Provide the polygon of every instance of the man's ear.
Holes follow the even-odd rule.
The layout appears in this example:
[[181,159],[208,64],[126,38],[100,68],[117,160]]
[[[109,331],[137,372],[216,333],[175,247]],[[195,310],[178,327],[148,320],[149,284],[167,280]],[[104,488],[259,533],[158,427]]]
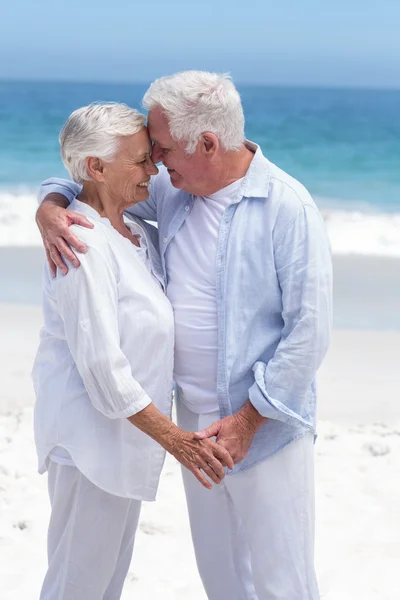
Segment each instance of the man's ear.
[[211,156],[215,155],[219,147],[219,141],[217,137],[214,133],[210,132],[204,132],[201,137],[201,150],[204,155]]
[[89,176],[94,180],[100,182],[104,181],[104,162],[100,158],[96,157],[86,157],[86,166]]

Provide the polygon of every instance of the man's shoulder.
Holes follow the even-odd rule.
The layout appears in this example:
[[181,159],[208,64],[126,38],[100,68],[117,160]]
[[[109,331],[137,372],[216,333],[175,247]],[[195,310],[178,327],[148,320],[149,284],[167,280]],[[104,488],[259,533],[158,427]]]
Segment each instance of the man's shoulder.
[[268,196],[269,200],[278,202],[293,210],[298,211],[308,206],[315,208],[315,203],[306,187],[299,181],[284,171],[276,165],[272,163],[269,163],[270,169],[270,187]]
[[310,194],[304,185],[268,159],[263,153],[260,147],[257,147],[254,157],[246,177],[247,181],[245,187],[245,191],[249,192],[249,196],[257,196],[265,199],[268,206],[286,204],[298,210],[303,206],[308,205],[315,205]]
[[268,219],[283,218],[293,219],[297,215],[309,207],[315,209],[315,204],[310,194],[303,184],[264,156],[260,148],[258,148],[248,174],[248,182],[245,191],[249,192],[249,196],[256,196],[264,200],[268,215]]
[[322,217],[318,208],[309,192],[303,184],[274,164],[269,163],[270,173],[270,181],[267,202],[270,208],[269,215],[273,214],[274,229],[275,233],[279,238],[280,233],[285,231],[299,218],[304,219],[309,222],[321,223]]

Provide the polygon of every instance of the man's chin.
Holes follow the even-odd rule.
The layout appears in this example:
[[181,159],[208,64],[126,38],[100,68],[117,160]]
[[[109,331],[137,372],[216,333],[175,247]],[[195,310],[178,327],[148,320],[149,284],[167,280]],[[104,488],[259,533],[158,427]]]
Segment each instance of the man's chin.
[[171,184],[175,187],[179,189],[182,187],[182,177],[175,171],[168,171],[169,173]]

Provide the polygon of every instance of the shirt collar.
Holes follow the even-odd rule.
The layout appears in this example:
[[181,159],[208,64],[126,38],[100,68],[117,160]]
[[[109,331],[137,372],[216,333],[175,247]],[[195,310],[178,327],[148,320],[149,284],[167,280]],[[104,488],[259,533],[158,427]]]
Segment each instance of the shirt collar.
[[[86,203],[80,201],[75,197],[69,206],[69,210],[83,214],[91,219],[95,221],[100,221],[109,226],[112,227],[111,223],[108,218],[99,216],[100,215],[96,210]],[[125,224],[126,224],[133,234],[141,238],[143,237],[143,231],[140,225],[130,215],[129,217],[123,214],[123,219]]]
[[76,197],[70,204],[68,208],[72,211],[85,215],[85,216],[97,221],[101,220],[107,222],[109,225],[110,223],[109,219],[100,216],[100,214],[93,208],[87,204],[78,200]]
[[256,144],[246,139],[245,145],[254,155],[243,181],[241,188],[241,195],[245,197],[261,197],[265,198],[268,196],[271,174],[270,163],[264,156],[260,147]]

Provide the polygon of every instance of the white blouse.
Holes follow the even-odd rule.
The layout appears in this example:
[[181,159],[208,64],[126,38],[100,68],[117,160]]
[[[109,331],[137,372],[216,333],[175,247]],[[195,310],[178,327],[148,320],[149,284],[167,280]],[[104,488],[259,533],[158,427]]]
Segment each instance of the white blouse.
[[71,227],[88,248],[87,254],[79,254],[80,268],[69,265],[69,273],[65,276],[58,272],[55,279],[46,264],[45,271],[43,304],[44,324],[33,370],[33,377],[37,399],[34,417],[35,438],[40,472],[46,471],[50,454],[55,448],[64,450],[81,472],[97,486],[115,495],[143,500],[154,500],[165,455],[163,448],[129,422],[126,418],[147,407],[151,401],[165,415],[170,416],[171,406],[174,336],[172,308],[163,291],[163,277],[157,251],[151,241],[148,224],[138,219],[126,221],[133,234],[138,234],[144,243],[138,248],[116,231],[108,221],[87,205],[75,199],[69,209],[83,214],[96,225],[92,230],[75,225]]

